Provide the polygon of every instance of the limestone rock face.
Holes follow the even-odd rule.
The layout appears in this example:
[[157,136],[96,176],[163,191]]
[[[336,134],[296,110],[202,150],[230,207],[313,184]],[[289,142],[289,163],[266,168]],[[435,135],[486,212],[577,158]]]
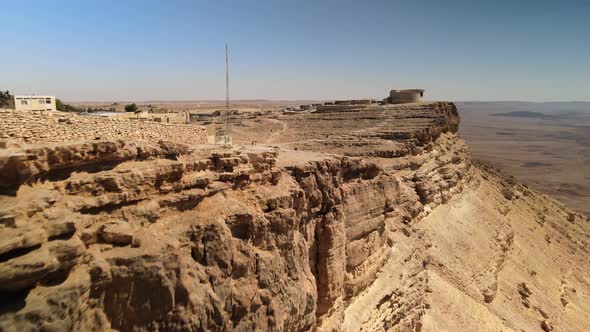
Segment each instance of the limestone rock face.
[[[105,141],[0,149],[0,164],[3,194],[0,199],[0,295],[4,298],[0,313],[1,330],[37,330],[204,331],[413,330],[429,326],[436,331],[431,319],[439,319],[435,297],[445,298],[440,289],[468,295],[479,307],[501,305],[507,282],[477,271],[496,271],[504,267],[521,235],[503,226],[488,231],[494,236],[485,244],[494,249],[494,261],[481,262],[468,283],[463,275],[450,273],[469,252],[453,251],[453,260],[439,252],[459,240],[444,232],[437,243],[435,232],[421,223],[485,184],[491,188],[494,207],[507,205],[508,213],[526,201],[519,194],[504,199],[504,188],[523,193],[531,203],[541,197],[482,165],[474,167],[465,144],[456,134],[458,119],[454,104],[438,103],[429,105],[405,106],[379,111],[380,126],[369,130],[336,133],[322,141],[314,138],[297,143],[297,151],[292,146],[223,148],[212,146],[186,146],[169,142]],[[544,294],[532,281],[520,280],[526,285],[529,310],[550,310],[542,304]],[[563,285],[562,297],[576,310],[584,312],[578,295]],[[547,326],[569,326],[552,311],[546,314]],[[541,323],[532,319],[514,326],[539,328]],[[454,212],[450,216],[473,217],[468,211]],[[579,227],[579,216],[566,227]],[[511,319],[506,312],[498,311],[497,317]],[[580,294],[588,289],[585,285],[577,285]],[[563,220],[573,219],[563,209]],[[587,249],[587,241],[580,239],[580,246]],[[558,212],[550,210],[547,221]],[[354,111],[345,114],[354,119]]]
[[126,223],[118,223],[116,222],[105,225],[100,232],[100,236],[101,236],[103,240],[114,245],[130,245],[133,241],[133,231],[130,225]]

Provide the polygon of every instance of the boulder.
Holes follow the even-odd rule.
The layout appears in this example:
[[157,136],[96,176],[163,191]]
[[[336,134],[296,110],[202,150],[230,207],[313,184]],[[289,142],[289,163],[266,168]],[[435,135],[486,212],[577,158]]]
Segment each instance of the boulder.
[[108,243],[119,245],[130,245],[133,241],[133,230],[131,226],[127,223],[123,222],[117,222],[108,224],[102,229],[101,234],[102,239]]

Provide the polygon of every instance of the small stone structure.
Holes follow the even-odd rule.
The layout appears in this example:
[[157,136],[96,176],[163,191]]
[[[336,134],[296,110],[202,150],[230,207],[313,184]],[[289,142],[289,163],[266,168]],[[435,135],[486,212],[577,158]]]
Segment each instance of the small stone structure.
[[206,127],[208,135],[208,144],[227,145],[232,145],[232,139],[230,135],[226,131],[223,127],[213,124]]
[[156,142],[162,140],[189,145],[202,144],[207,144],[207,133],[206,128],[202,126],[173,123],[164,123],[92,116],[82,116],[69,113],[53,111],[49,112],[26,112],[4,109],[0,109],[0,140],[10,140],[28,143],[49,143],[112,139],[136,139],[147,140]]
[[[127,117],[132,120],[146,121],[150,121],[162,123],[175,123],[179,124],[182,123],[186,124],[190,123],[190,115],[189,111],[184,111],[180,112],[141,112],[136,114],[132,117]],[[120,117],[125,117],[125,113]]]
[[424,93],[424,89],[408,89],[406,90],[391,90],[388,98],[386,98],[385,102],[391,104],[410,103],[419,102],[422,100]]

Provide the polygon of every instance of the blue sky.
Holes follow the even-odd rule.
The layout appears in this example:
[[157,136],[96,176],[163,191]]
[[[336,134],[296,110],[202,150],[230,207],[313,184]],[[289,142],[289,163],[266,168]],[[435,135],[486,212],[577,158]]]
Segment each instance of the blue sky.
[[178,100],[223,99],[225,94],[224,69],[224,48],[227,41],[230,47],[230,90],[232,99],[316,99],[382,97],[392,88],[425,88],[427,99],[450,100],[515,100],[548,101],[590,100],[590,1],[313,1],[60,1],[0,0],[3,34],[0,56],[0,89],[9,89],[15,93],[53,94],[66,100]]

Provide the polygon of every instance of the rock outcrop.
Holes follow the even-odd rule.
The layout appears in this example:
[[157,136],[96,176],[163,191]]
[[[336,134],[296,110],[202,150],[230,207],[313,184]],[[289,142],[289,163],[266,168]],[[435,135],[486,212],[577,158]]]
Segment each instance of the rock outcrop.
[[[474,166],[464,143],[456,134],[459,121],[454,105],[447,103],[396,106],[355,112],[308,115],[310,122],[333,125],[339,116],[341,128],[308,135],[307,139],[274,146],[223,147],[203,145],[184,146],[178,143],[112,140],[9,148],[0,151],[1,188],[0,205],[0,328],[4,330],[109,330],[213,331],[400,330],[438,329],[434,323],[444,319],[440,304],[448,293],[476,308],[490,325],[507,329],[577,327],[559,307],[545,304],[551,297],[525,278],[511,285],[499,274],[518,254],[515,246],[535,243],[521,240],[522,232],[508,227],[514,210],[527,208],[552,228],[560,228],[565,238],[548,231],[551,240],[580,255],[588,250],[587,226],[578,215],[571,223],[570,211],[484,165]],[[495,216],[505,221],[478,226],[478,219],[464,227],[462,235],[481,232],[493,255],[460,273],[458,261],[486,257],[471,242],[442,230],[438,239],[436,227],[458,228],[456,222],[445,225],[440,214],[464,199],[480,200],[479,190],[488,195]],[[561,302],[578,315],[587,313],[588,280],[581,275],[586,264],[562,277]],[[523,288],[527,288],[525,324],[500,307],[512,286],[512,301]],[[448,220],[473,217],[467,205],[459,211],[448,211]],[[356,131],[345,128],[350,121],[364,121]],[[288,132],[304,124],[288,123]],[[548,205],[546,213],[531,206]],[[543,319],[529,318],[543,311]],[[563,225],[555,216],[563,214]]]

